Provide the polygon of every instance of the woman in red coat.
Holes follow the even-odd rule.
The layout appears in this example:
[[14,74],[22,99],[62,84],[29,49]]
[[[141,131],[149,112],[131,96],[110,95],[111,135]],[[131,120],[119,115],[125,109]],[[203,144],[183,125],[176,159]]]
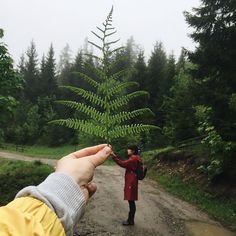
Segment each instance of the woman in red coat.
[[128,147],[127,152],[128,156],[128,160],[121,160],[118,156],[113,153],[113,160],[120,166],[126,169],[125,176],[124,198],[124,200],[127,200],[129,204],[129,212],[128,219],[122,223],[126,226],[130,225],[134,225],[134,218],[136,210],[136,206],[135,201],[139,200],[138,199],[138,179],[136,173],[136,171],[138,167],[142,162],[142,160],[139,155],[139,150],[137,146],[136,145],[132,145]]

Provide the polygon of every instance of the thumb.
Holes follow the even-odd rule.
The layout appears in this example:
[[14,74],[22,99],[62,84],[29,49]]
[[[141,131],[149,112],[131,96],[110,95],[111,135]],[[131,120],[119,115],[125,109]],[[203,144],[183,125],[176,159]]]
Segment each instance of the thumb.
[[88,202],[89,198],[91,198],[95,192],[96,192],[97,188],[96,184],[92,183],[89,183],[89,184],[82,186],[81,185],[81,189],[84,195],[84,197],[86,201],[86,203]]
[[106,146],[101,150],[99,151],[95,154],[90,156],[84,157],[87,159],[93,164],[95,168],[103,163],[107,160],[110,155],[112,151],[111,147],[110,146]]

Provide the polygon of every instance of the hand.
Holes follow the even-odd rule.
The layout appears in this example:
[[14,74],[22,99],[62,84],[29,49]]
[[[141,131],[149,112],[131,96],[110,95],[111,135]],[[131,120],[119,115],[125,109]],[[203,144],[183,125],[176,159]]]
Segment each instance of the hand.
[[97,188],[94,183],[90,183],[93,178],[95,168],[105,162],[108,158],[112,151],[111,147],[106,144],[102,144],[96,146],[85,148],[70,154],[64,157],[58,161],[55,172],[63,173],[73,178],[75,181],[81,188],[84,194],[86,201],[95,193]]

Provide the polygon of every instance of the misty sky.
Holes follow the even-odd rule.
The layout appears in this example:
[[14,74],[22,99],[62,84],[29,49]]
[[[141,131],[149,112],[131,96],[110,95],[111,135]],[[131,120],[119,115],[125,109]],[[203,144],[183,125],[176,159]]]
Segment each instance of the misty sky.
[[35,42],[39,56],[41,57],[43,53],[47,53],[49,47],[52,41],[55,51],[57,59],[61,51],[68,42],[74,55],[84,44],[85,38],[94,39],[90,31],[95,29],[96,26],[100,26],[105,19],[110,10],[112,5],[114,5],[113,23],[118,32],[116,37],[121,38],[121,43],[125,43],[127,39],[133,36],[136,44],[139,44],[145,51],[146,56],[150,55],[156,41],[162,41],[168,54],[173,50],[175,55],[178,57],[182,46],[188,49],[194,49],[194,44],[188,35],[192,30],[186,23],[183,15],[183,11],[199,6],[201,0],[0,0],[0,28],[3,28],[5,32],[4,42],[8,45],[9,51],[17,63],[21,54],[27,50],[31,40]]

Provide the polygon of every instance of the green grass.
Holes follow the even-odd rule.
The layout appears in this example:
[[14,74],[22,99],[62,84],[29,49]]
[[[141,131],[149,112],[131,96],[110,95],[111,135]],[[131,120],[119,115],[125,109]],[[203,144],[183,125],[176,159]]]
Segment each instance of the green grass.
[[13,161],[11,161],[0,159],[0,205],[6,205],[9,201],[13,200],[17,192],[23,188],[30,185],[37,185],[43,181],[53,170],[51,166],[43,164],[37,161],[35,162]]
[[35,145],[33,146],[24,146],[24,151],[16,151],[16,147],[15,145],[7,144],[6,146],[5,144],[4,150],[5,150],[23,155],[35,157],[50,158],[54,159],[58,159],[70,153],[80,149],[82,148],[81,146],[69,145],[65,145],[57,147],[51,147]]
[[228,199],[216,198],[212,195],[202,190],[193,182],[186,183],[182,181],[181,176],[177,174],[170,176],[166,174],[162,171],[150,167],[155,165],[151,156],[154,154],[160,153],[161,150],[152,151],[152,153],[148,152],[143,154],[144,158],[147,162],[149,167],[148,173],[148,177],[156,181],[167,191],[183,199],[184,200],[194,204],[205,211],[210,215],[219,220],[234,230],[236,230],[236,199]]

